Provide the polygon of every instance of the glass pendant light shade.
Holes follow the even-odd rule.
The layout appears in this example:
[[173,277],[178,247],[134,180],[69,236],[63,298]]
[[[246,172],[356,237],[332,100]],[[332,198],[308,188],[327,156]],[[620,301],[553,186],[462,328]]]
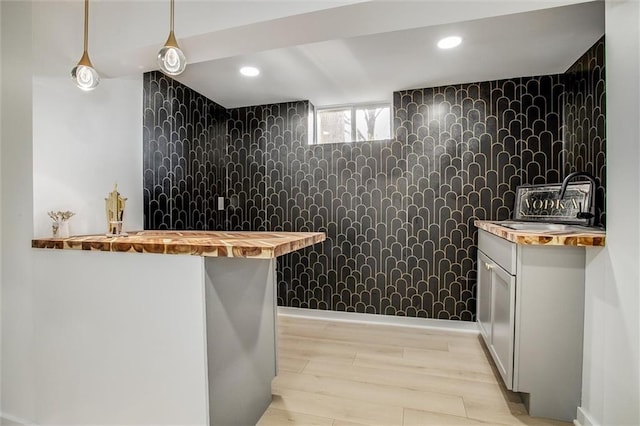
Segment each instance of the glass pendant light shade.
[[88,0],[85,0],[84,33],[84,49],[83,54],[79,62],[71,71],[71,76],[75,84],[81,89],[85,91],[93,90],[99,84],[100,80],[99,75],[91,63],[88,53]]
[[85,52],[79,63],[71,70],[71,76],[78,88],[85,91],[90,91],[97,87],[100,81],[99,75],[92,65],[87,53]]
[[182,73],[185,69],[187,64],[186,57],[178,46],[173,31],[171,31],[166,43],[160,50],[157,58],[161,71],[166,74],[174,76]]
[[182,51],[179,47],[174,34],[174,0],[171,0],[170,5],[170,32],[167,40],[164,45],[160,50],[157,58],[160,69],[163,73],[173,76],[179,75],[185,70],[187,63],[186,58]]

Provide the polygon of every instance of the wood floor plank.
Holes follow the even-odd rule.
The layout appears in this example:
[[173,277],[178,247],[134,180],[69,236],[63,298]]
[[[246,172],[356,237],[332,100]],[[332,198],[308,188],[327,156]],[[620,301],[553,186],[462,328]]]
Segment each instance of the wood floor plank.
[[525,425],[548,426],[567,426],[572,424],[563,422],[540,418],[535,418],[529,417],[526,413],[525,409],[523,413],[524,406],[519,407],[513,411],[510,404],[507,408],[485,403],[481,401],[475,401],[469,398],[465,400],[465,405],[467,412],[467,416],[472,419],[483,421],[487,423],[499,425]]
[[278,320],[278,326],[287,325],[297,327],[302,327],[307,326],[317,328],[322,328],[334,322],[320,319],[309,318],[305,318],[296,316],[278,315],[277,322]]
[[353,364],[355,366],[375,368],[383,364],[385,369],[401,372],[409,372],[415,374],[463,379],[471,381],[478,381],[486,383],[495,383],[495,376],[491,370],[480,372],[476,371],[462,370],[453,366],[446,367],[442,365],[428,366],[417,363],[410,363],[404,360],[391,357],[387,357],[383,360],[381,356],[356,355]]
[[[522,402],[513,402],[505,399],[503,400],[488,400],[480,397],[467,396],[463,398],[467,412],[468,417],[486,421],[493,420],[491,417],[487,417],[484,411],[485,410],[495,413],[499,413],[501,415],[496,419],[499,419],[506,415],[510,417],[516,416],[527,415],[526,408]],[[478,411],[478,407],[482,407],[482,411]],[[469,415],[470,412],[477,415]]]
[[504,397],[500,386],[496,383],[488,383],[456,378],[422,375],[417,375],[410,371],[396,371],[378,367],[363,367],[352,365],[340,365],[315,361],[310,361],[302,372],[304,373],[319,374],[327,376],[341,378],[368,383],[404,387],[417,390],[443,393],[456,396],[481,395],[488,400],[495,400],[502,401]]
[[329,324],[327,323],[323,323],[315,325],[311,324],[296,325],[292,323],[280,324],[280,321],[278,321],[278,331],[280,336],[294,336],[301,337],[320,338],[325,335],[323,332]]
[[302,321],[303,322],[291,321],[290,319],[284,320],[280,317],[278,320],[278,332],[280,335],[287,334],[295,335],[295,334],[315,336],[319,332],[320,332],[328,326],[328,322],[320,322],[312,320]]
[[304,349],[326,354],[347,354],[354,356],[356,352],[366,354],[379,354],[401,358],[404,354],[403,348],[396,346],[371,343],[355,343],[348,341],[322,339],[306,337],[283,335],[279,340],[279,345],[285,352],[289,346],[300,350]]
[[285,425],[296,426],[333,426],[334,421],[330,418],[321,417],[273,408],[269,406],[259,421],[256,426],[281,426]]
[[392,345],[400,347],[410,347],[448,351],[448,342],[446,337],[442,336],[434,336],[428,337],[418,334],[413,333],[405,328],[395,327],[388,327],[383,332],[372,327],[363,327],[359,330],[351,329],[342,329],[338,324],[330,324],[320,332],[320,337],[335,340],[344,340],[354,342]]
[[350,422],[347,421],[337,420],[334,419],[333,425],[331,426],[367,426],[366,424]]
[[483,356],[473,354],[461,353],[454,353],[442,351],[438,351],[410,348],[405,348],[403,352],[403,361],[408,365],[436,367],[441,367],[447,369],[458,369],[462,371],[473,371],[487,373],[493,372],[492,367],[488,360]]
[[404,411],[403,426],[489,426],[490,424],[480,421],[468,418],[424,411],[407,408]]
[[[482,392],[474,393],[469,392],[462,395],[466,403],[481,405],[497,410],[507,410],[515,413],[522,414],[526,413],[526,409],[520,396],[518,393],[507,390],[502,383],[499,383],[499,394],[495,395],[486,394]],[[496,377],[496,381],[502,380],[497,378]]]
[[306,392],[287,389],[279,395],[274,395],[271,407],[287,411],[291,411],[315,416],[333,418],[333,419],[371,425],[389,426],[402,424],[402,408],[370,403],[323,395],[313,392]]
[[448,351],[451,353],[458,353],[472,355],[480,357],[483,357],[484,352],[479,338],[471,340],[448,340]]
[[325,395],[365,402],[375,403],[389,406],[406,407],[462,416],[466,415],[464,404],[461,397],[432,392],[419,391],[403,387],[367,383],[319,375],[288,373],[282,373],[273,382],[273,393],[280,394],[288,389],[293,389],[308,392],[315,392]]
[[278,353],[285,353],[290,357],[305,360],[308,362],[315,361],[323,362],[331,364],[342,364],[351,365],[356,355],[356,351],[346,351],[336,350],[333,348],[326,348],[320,349],[300,347],[293,345],[279,345]]
[[420,327],[409,325],[388,324],[365,322],[341,321],[325,321],[325,323],[334,326],[345,329],[360,330],[364,329],[382,334],[386,333],[403,332],[409,333],[415,336],[443,336],[447,338],[462,339],[473,339],[480,334],[477,330],[467,330],[453,331],[450,329],[442,329],[431,327]]
[[[301,372],[306,366],[309,360],[300,358],[296,358],[284,355],[280,355],[278,358],[278,367],[280,371]],[[284,351],[280,351],[281,354]]]

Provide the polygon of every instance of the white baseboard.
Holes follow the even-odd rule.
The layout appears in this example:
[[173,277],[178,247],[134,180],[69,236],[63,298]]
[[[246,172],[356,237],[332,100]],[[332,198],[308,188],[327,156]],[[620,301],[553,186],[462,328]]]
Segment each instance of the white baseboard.
[[577,426],[600,426],[588,413],[586,410],[581,407],[577,407],[577,417],[574,421],[574,425]]
[[0,413],[0,425],[5,426],[38,426],[37,424],[21,418],[4,413]]
[[285,316],[326,320],[330,321],[373,324],[378,324],[398,326],[453,331],[471,333],[478,334],[479,332],[475,322],[446,320],[439,319],[407,317],[337,311],[285,307],[278,307],[278,315]]

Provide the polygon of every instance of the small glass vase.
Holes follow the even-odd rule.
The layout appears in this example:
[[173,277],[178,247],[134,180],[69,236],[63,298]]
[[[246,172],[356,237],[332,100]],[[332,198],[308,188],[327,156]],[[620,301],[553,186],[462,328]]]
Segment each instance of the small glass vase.
[[67,220],[63,220],[61,221],[57,221],[52,224],[53,239],[54,238],[67,238],[70,236],[69,229],[69,221]]

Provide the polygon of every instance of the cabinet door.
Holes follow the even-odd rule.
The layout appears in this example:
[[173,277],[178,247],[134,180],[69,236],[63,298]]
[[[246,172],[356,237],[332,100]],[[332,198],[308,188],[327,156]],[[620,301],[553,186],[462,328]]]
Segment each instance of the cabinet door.
[[514,326],[515,314],[515,277],[510,275],[496,264],[490,264],[491,276],[492,302],[492,319],[491,342],[490,349],[492,353],[498,369],[508,389],[513,389],[514,336],[515,328]]
[[478,252],[477,279],[477,322],[481,333],[487,346],[491,345],[491,310],[492,301],[491,278],[491,262],[485,254],[480,251]]

